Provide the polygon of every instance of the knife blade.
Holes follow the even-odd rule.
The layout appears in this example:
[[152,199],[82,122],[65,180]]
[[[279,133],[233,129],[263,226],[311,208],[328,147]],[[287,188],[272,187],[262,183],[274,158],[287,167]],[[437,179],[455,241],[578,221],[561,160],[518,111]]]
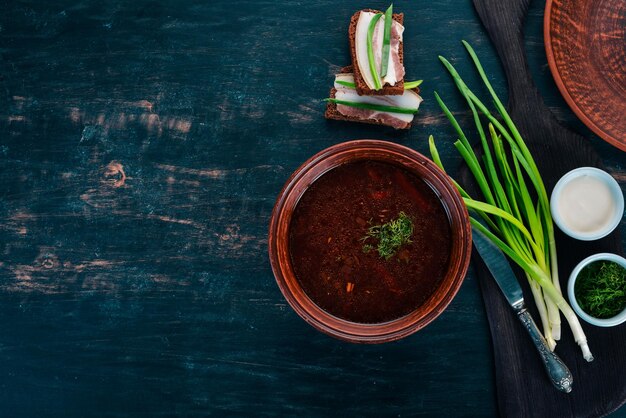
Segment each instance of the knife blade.
[[553,385],[562,392],[568,393],[572,391],[573,378],[568,368],[556,354],[549,349],[545,339],[525,307],[522,290],[508,260],[502,252],[488,237],[475,227],[472,227],[472,235],[474,246],[481,257],[510,305],[514,310],[530,336],[540,355],[547,373]]
[[495,244],[481,232],[474,227],[472,236],[474,245],[510,305],[515,309],[516,306],[524,303],[522,290],[512,269],[508,260]]

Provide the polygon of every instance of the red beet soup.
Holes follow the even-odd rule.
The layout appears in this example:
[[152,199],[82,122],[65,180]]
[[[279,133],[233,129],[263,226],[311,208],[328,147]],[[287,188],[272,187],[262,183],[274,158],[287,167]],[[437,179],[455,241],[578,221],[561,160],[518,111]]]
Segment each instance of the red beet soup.
[[[390,163],[368,160],[363,160],[343,164],[325,173],[310,186],[297,204],[290,225],[289,245],[292,263],[296,278],[309,298],[322,309],[339,318],[358,323],[381,323],[394,320],[413,312],[431,296],[447,272],[452,245],[450,221],[444,207],[435,193],[424,181],[401,167]],[[402,216],[410,220],[412,228],[409,240],[396,248],[392,255],[382,256],[378,249],[376,239],[365,238],[372,227],[393,223]]]

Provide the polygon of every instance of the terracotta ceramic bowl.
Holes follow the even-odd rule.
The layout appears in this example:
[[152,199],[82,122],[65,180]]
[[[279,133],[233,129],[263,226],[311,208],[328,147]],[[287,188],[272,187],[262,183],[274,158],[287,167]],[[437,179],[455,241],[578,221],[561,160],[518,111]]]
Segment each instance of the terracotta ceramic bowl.
[[581,120],[595,133],[614,146],[626,152],[626,71],[625,67],[626,51],[624,40],[626,36],[626,2],[622,0],[546,0],[544,23],[544,41],[548,63],[556,84],[569,106]]
[[[338,144],[320,152],[308,160],[292,174],[278,197],[271,217],[269,235],[269,253],[272,269],[279,287],[289,304],[303,319],[317,329],[334,337],[351,342],[366,343],[380,343],[396,340],[411,334],[426,326],[442,313],[456,294],[467,272],[471,253],[471,230],[468,213],[459,194],[447,175],[440,170],[432,161],[415,151],[403,146],[388,142],[372,140],[358,140]],[[430,298],[408,315],[389,322],[372,324],[355,323],[333,316],[316,305],[303,290],[295,276],[289,251],[289,227],[296,205],[308,188],[325,173],[339,165],[360,160],[375,160],[398,165],[422,179],[434,190],[448,214],[452,235],[451,253],[447,272]]]

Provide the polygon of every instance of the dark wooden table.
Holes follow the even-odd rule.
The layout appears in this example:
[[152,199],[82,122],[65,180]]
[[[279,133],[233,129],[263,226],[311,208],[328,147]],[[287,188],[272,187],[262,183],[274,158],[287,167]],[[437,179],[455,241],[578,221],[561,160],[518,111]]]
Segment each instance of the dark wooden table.
[[[452,132],[434,102],[432,91],[438,90],[455,111],[465,111],[437,59],[439,53],[453,60],[470,81],[476,80],[459,41],[466,38],[478,51],[499,92],[506,93],[501,69],[469,1],[447,0],[396,3],[396,8],[406,12],[405,58],[409,78],[423,78],[424,105],[415,128],[406,134],[381,128],[324,121],[322,100],[327,94],[335,71],[348,63],[347,28],[350,15],[361,6],[384,7],[386,3],[239,1],[0,1],[0,416],[68,416],[271,415],[484,416],[497,414],[490,337],[477,284],[472,271],[448,310],[431,326],[400,342],[378,346],[358,346],[336,341],[311,329],[286,304],[273,279],[267,256],[267,225],[275,197],[291,172],[314,152],[347,139],[376,138],[400,142],[426,154],[428,134],[434,134],[449,168],[460,162],[452,146]],[[533,2],[527,24],[527,48],[535,79],[550,108],[568,125],[592,137],[559,97],[546,63],[541,33],[543,1]],[[593,137],[592,141],[614,176],[625,186],[626,155]]]

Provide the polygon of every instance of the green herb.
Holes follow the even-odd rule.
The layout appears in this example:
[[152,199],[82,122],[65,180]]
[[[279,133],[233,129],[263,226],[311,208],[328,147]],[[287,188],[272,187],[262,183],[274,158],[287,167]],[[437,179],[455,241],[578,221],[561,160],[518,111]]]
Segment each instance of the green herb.
[[368,103],[349,101],[331,98],[325,99],[325,101],[357,108],[381,111],[386,112],[406,114],[414,114],[418,112],[418,109],[407,108],[374,104]]
[[356,87],[355,83],[351,82],[344,81],[340,80],[336,80],[335,83],[342,85],[349,88],[355,89]]
[[590,264],[581,270],[577,278],[575,285],[575,293],[577,302],[584,311],[594,317],[602,319],[610,318],[618,314],[626,308],[626,269],[614,262],[610,261],[599,261]]
[[[563,313],[586,360],[593,361],[584,332],[577,317],[562,295],[558,275],[558,268],[554,230],[546,189],[533,157],[513,121],[491,85],[475,52],[467,42],[462,41],[483,83],[492,99],[498,114],[497,118],[466,84],[452,64],[443,57],[439,57],[471,111],[483,156],[477,156],[459,123],[436,92],[435,97],[459,138],[454,145],[466,163],[483,196],[483,201],[473,198],[459,185],[455,183],[466,205],[476,216],[469,218],[472,226],[484,234],[499,248],[525,271],[541,320],[548,345],[553,350],[561,334],[561,326],[559,310]],[[432,136],[429,141],[432,158],[436,164],[444,169]],[[487,130],[483,124],[485,118],[488,122]]]
[[373,49],[373,34],[375,26],[378,21],[383,15],[379,13],[374,16],[370,22],[368,29],[367,38],[367,49],[369,65],[371,74],[374,80],[375,90],[378,90],[382,88],[382,84],[380,79],[379,74],[376,68]]
[[370,226],[366,235],[361,240],[365,243],[363,246],[363,252],[368,253],[374,249],[374,246],[365,242],[371,239],[378,240],[377,250],[380,257],[387,260],[393,256],[400,247],[411,242],[411,237],[413,233],[413,223],[410,218],[404,212],[400,212],[397,218],[381,225],[376,225]]
[[[416,80],[418,81],[405,82],[404,85],[404,90],[410,90],[415,88],[422,84],[423,80]],[[356,87],[355,83],[341,80],[335,80],[335,83],[350,88],[355,89]]]
[[385,13],[384,24],[384,34],[382,48],[382,52],[381,67],[380,76],[385,77],[387,73],[388,68],[388,64],[390,52],[390,46],[391,30],[393,18],[393,4],[391,4]]
[[416,88],[420,85],[422,84],[423,80],[416,80],[418,81],[405,82],[404,85],[404,90],[410,90]]

